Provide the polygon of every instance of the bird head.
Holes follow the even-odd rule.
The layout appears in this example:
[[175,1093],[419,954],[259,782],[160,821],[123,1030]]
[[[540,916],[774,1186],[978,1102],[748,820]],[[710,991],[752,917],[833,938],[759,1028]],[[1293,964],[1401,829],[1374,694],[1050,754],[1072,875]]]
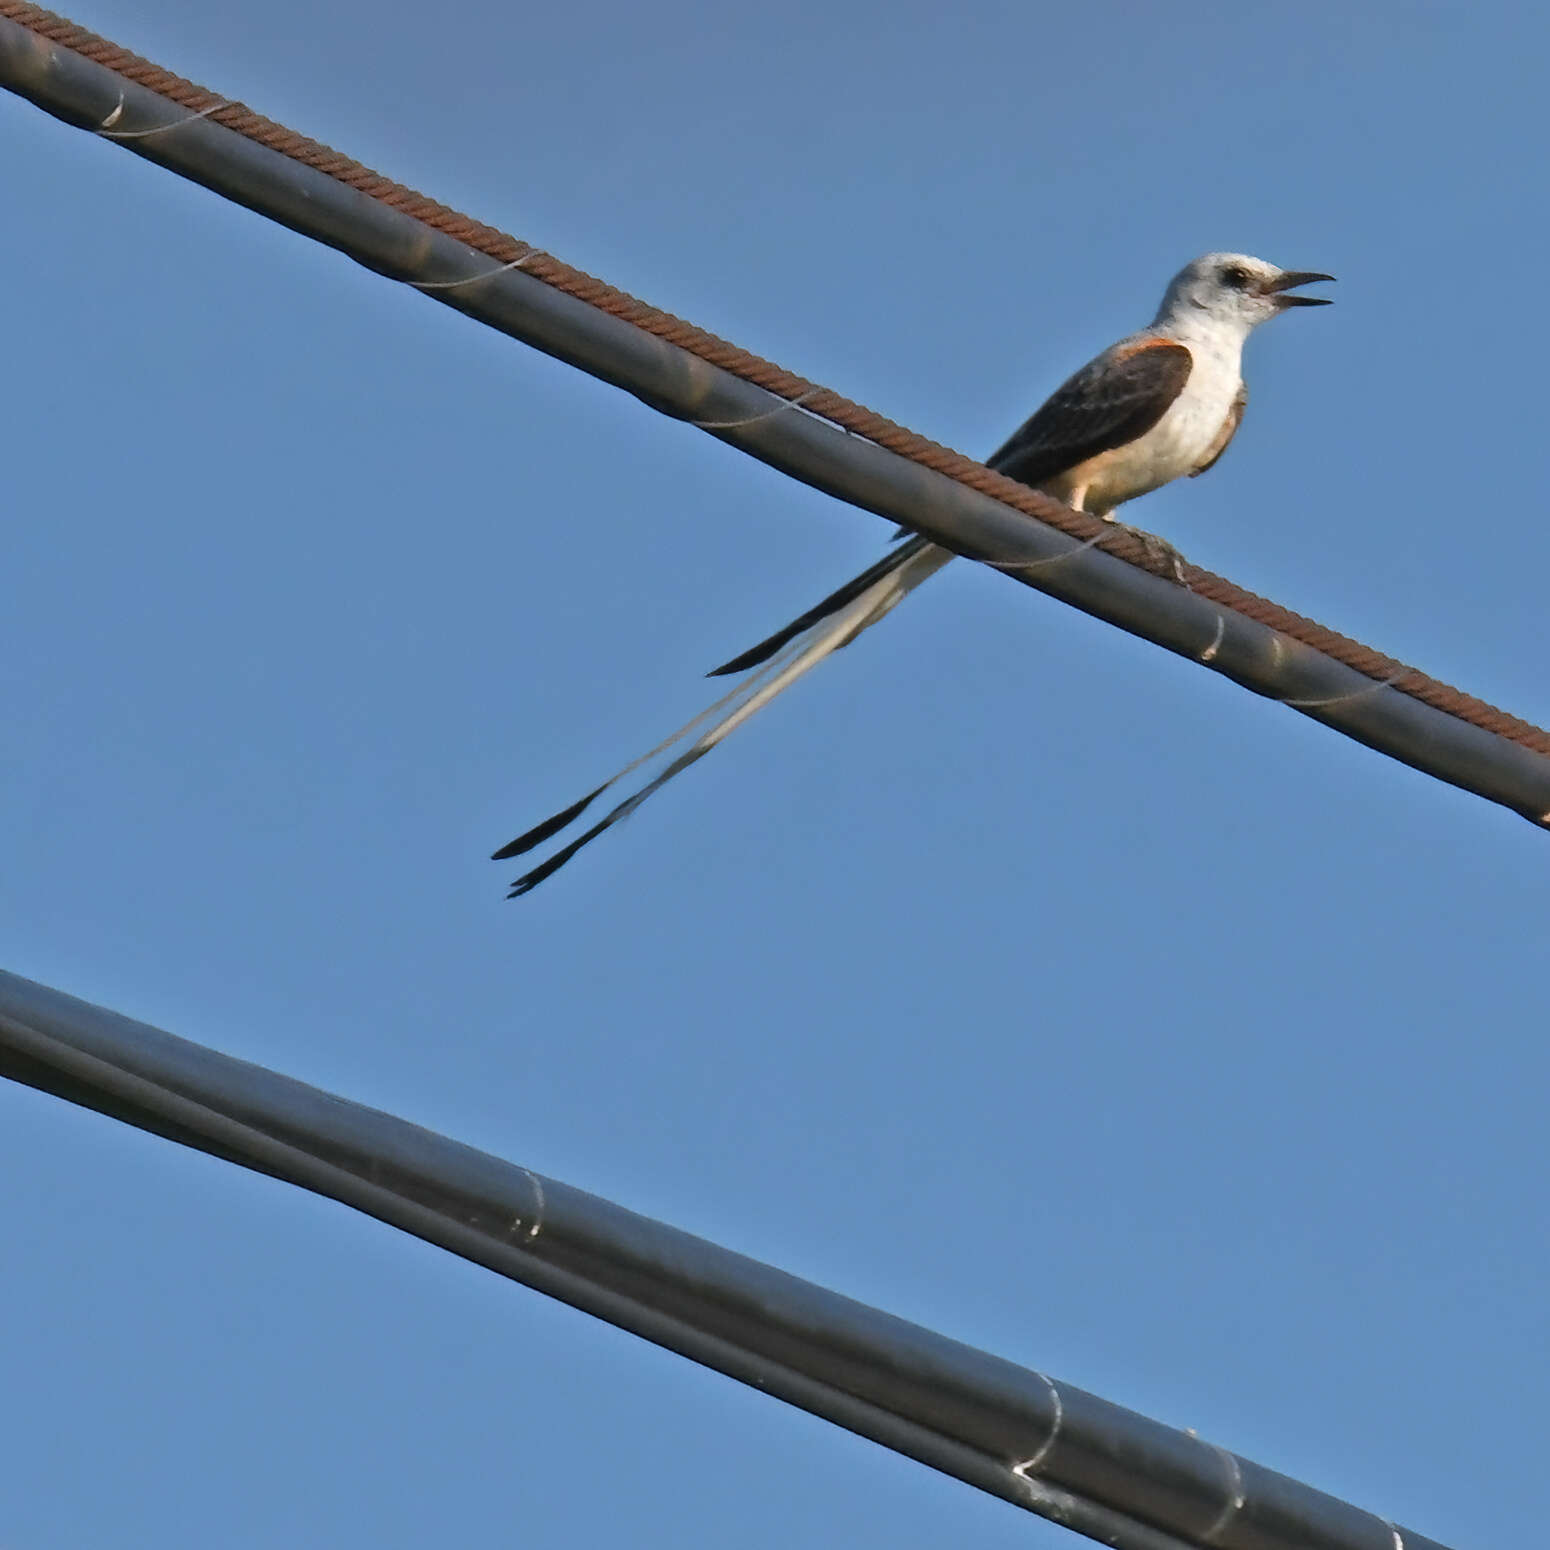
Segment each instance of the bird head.
[[1311,283],[1333,281],[1333,277],[1323,273],[1283,270],[1263,260],[1246,254],[1215,252],[1195,259],[1174,277],[1165,296],[1160,315],[1196,319],[1203,312],[1215,320],[1239,325],[1245,332],[1290,307],[1329,305],[1327,298],[1291,294],[1294,288]]

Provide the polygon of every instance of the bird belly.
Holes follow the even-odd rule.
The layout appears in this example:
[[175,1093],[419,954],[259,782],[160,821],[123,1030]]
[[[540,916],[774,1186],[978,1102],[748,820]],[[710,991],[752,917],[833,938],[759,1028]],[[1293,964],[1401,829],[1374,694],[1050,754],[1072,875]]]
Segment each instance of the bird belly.
[[1191,382],[1154,427],[1131,443],[1101,453],[1064,473],[1049,492],[1066,501],[1079,497],[1085,510],[1102,516],[1119,505],[1193,472],[1209,455],[1233,406],[1240,380],[1235,373],[1221,381]]

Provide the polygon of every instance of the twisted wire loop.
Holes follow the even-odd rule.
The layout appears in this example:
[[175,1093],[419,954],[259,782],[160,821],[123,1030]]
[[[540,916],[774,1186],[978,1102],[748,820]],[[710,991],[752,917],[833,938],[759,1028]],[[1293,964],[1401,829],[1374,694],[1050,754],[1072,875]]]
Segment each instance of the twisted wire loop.
[[1204,649],[1197,654],[1197,660],[1204,664],[1210,664],[1216,656],[1225,637],[1226,625],[1227,621],[1224,614],[1218,613],[1216,617],[1213,639]]
[[1057,1384],[1042,1371],[1034,1370],[1034,1375],[1046,1385],[1051,1399],[1053,1412],[1049,1434],[1030,1457],[1017,1462],[1011,1466],[1011,1473],[1029,1481],[1034,1477],[1061,1435],[1065,1416],[1064,1401]]
[[[629,294],[509,235],[387,178],[355,160],[179,76],[27,0],[0,0],[0,16],[260,145],[323,174],[504,265],[516,266],[552,287],[788,401],[802,397],[804,410],[1079,540],[1089,539],[1091,518],[828,389],[814,388],[805,378]],[[1393,678],[1395,663],[1387,656],[1199,567],[1184,563],[1173,578],[1203,599],[1274,630],[1444,714],[1550,757],[1550,732],[1411,667]],[[1142,540],[1118,527],[1100,545],[1105,552],[1151,574],[1164,574]]]
[[1241,1466],[1237,1456],[1226,1449],[1214,1444],[1208,1444],[1226,1465],[1227,1485],[1226,1498],[1222,1509],[1215,1522],[1200,1535],[1201,1543],[1210,1544],[1216,1540],[1244,1507],[1247,1499]]
[[1279,698],[1275,702],[1289,707],[1303,709],[1332,706],[1342,704],[1374,694],[1386,688],[1397,688],[1400,680],[1413,671],[1401,664],[1387,677],[1338,695],[1313,698]]
[[738,429],[771,419],[787,410],[806,407],[809,400],[825,390],[810,385],[805,391],[770,408],[740,419],[723,421],[705,420],[691,420],[686,423],[703,430]]
[[532,260],[540,255],[540,250],[530,247],[520,257],[477,274],[450,280],[436,281],[409,279],[404,282],[415,288],[428,291],[453,289],[487,280],[504,273],[523,269]]
[[521,1167],[520,1172],[526,1177],[534,1193],[535,1209],[531,1221],[526,1221],[519,1215],[512,1218],[511,1232],[531,1242],[539,1237],[544,1225],[546,1206],[542,1177],[528,1169]]
[[218,99],[206,107],[170,122],[139,129],[120,130],[112,127],[121,116],[124,108],[124,98],[121,92],[116,106],[93,132],[103,138],[123,140],[144,138],[165,133],[192,122],[210,117],[223,108],[231,105],[227,99]]
[[983,558],[978,562],[1015,576],[1049,567],[1070,559],[1099,545],[1107,535],[1106,529],[1094,533],[1081,542],[1060,553],[1034,560],[1018,559],[999,560],[992,558]]

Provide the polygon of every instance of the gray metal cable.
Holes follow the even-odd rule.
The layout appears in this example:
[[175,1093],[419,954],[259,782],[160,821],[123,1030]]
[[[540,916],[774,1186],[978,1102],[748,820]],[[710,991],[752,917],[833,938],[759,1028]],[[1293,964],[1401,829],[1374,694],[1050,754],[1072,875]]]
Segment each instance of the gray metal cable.
[[20,978],[0,971],[0,1075],[346,1204],[1119,1550],[1445,1550],[1439,1544],[1175,1429],[434,1133]]

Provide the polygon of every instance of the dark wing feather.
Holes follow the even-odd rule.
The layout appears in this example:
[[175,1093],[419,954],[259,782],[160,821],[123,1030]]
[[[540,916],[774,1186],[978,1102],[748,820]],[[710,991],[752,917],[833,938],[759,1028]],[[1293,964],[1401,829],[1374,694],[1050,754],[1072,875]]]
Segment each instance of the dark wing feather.
[[1033,488],[1097,455],[1135,440],[1156,425],[1184,387],[1192,367],[1191,353],[1184,345],[1160,339],[1145,339],[1104,354],[1077,372],[1052,395],[988,461],[990,467]]

